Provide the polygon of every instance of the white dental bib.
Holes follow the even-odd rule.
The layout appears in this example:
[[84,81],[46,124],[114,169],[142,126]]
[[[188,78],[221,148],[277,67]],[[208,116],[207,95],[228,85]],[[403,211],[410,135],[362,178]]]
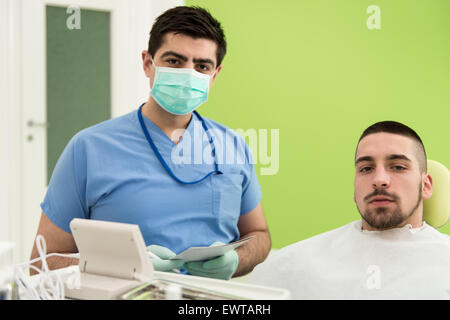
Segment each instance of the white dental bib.
[[422,227],[414,229],[410,225],[385,231],[367,231],[361,229],[361,221],[354,221],[342,227],[296,243],[279,250],[263,263],[256,267],[250,278],[253,283],[276,286],[290,290],[293,299],[450,299],[450,237],[439,232],[424,222]]

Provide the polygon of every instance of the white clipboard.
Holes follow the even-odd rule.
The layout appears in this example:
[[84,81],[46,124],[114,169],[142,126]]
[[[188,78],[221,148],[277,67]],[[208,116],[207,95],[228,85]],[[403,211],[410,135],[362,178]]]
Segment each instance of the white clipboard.
[[174,257],[169,260],[182,260],[185,262],[198,261],[202,261],[211,259],[223,255],[229,251],[233,250],[242,245],[248,241],[256,237],[257,236],[251,236],[231,243],[217,246],[209,247],[191,247]]

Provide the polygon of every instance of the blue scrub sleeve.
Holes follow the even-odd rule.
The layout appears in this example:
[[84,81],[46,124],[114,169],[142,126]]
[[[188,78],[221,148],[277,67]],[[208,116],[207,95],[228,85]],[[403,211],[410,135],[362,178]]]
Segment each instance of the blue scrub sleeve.
[[262,193],[261,188],[258,181],[254,165],[249,163],[250,170],[250,174],[247,180],[248,181],[244,181],[242,197],[241,202],[241,215],[247,214],[251,211],[256,208],[256,207],[260,202],[262,197]]
[[86,202],[86,154],[83,149],[79,147],[81,144],[76,134],[67,145],[57,162],[52,175],[44,200],[41,204],[41,208],[46,215],[53,223],[66,232],[71,233],[69,225],[72,219],[79,218],[88,219],[88,210]]

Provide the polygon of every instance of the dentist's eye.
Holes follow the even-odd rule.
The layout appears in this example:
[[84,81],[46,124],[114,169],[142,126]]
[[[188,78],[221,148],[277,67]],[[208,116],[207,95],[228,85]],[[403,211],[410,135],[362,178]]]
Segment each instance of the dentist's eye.
[[178,65],[179,63],[179,61],[175,59],[168,59],[167,61],[169,65]]
[[210,69],[207,65],[201,64],[197,66],[197,69],[201,72],[208,72]]

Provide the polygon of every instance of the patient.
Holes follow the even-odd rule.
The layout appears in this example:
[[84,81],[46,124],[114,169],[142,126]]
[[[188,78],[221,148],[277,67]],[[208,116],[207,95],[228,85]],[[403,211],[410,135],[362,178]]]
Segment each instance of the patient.
[[432,196],[432,178],[427,172],[427,163],[425,149],[419,136],[411,128],[396,122],[387,121],[374,124],[365,130],[358,143],[355,159],[354,200],[362,218],[339,228],[290,245],[276,252],[254,270],[249,281],[258,284],[290,289],[293,299],[450,299],[450,237],[437,231],[422,220],[423,201]]

